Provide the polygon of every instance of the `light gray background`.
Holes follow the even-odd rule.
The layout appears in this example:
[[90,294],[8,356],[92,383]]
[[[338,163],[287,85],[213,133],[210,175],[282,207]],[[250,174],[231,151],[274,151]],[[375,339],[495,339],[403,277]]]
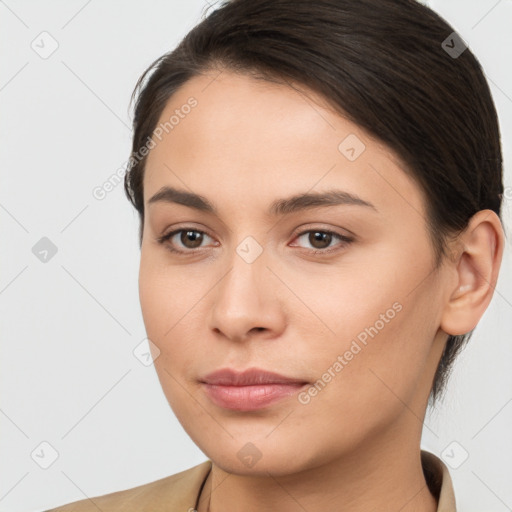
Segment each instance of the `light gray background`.
[[[167,404],[153,367],[142,364],[132,353],[145,338],[137,287],[139,252],[137,241],[138,218],[124,195],[122,183],[100,201],[92,193],[126,163],[130,148],[129,98],[138,76],[154,59],[170,49],[201,19],[206,2],[157,0],[139,3],[89,0],[43,2],[8,0],[0,2],[0,33],[1,45],[0,96],[1,164],[0,215],[2,227],[0,297],[2,311],[1,406],[0,510],[13,512],[36,511],[150,482],[200,463],[207,458],[188,438]],[[494,299],[457,365],[444,403],[427,417],[422,446],[457,465],[467,451],[469,457],[456,469],[451,469],[460,511],[503,511],[512,509],[512,435],[512,375],[511,368],[512,286],[509,243]],[[508,234],[512,225],[512,143],[512,2],[508,0],[434,0],[427,3],[446,18],[467,42],[484,67],[500,115],[506,174],[505,226]],[[31,250],[42,237],[50,238],[58,252],[44,264]],[[59,44],[57,50],[45,60],[31,47],[32,43],[41,52],[51,50],[52,38]],[[46,470],[41,467],[50,463],[54,449],[59,456]],[[39,36],[45,30],[52,36]]]

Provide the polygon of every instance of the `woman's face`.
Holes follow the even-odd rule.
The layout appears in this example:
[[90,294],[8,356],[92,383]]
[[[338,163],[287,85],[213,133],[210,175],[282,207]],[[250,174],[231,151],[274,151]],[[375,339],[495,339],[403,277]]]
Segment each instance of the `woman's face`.
[[[285,474],[315,467],[367,447],[394,446],[419,440],[427,398],[446,335],[438,326],[454,277],[444,266],[433,273],[433,251],[426,227],[425,206],[420,188],[404,172],[391,152],[353,123],[331,111],[316,95],[226,71],[192,78],[168,102],[151,142],[144,179],[145,218],[139,280],[141,307],[160,382],[173,411],[191,438],[208,457],[228,472]],[[263,369],[308,383],[259,408],[223,406],[212,397],[202,379],[213,371],[225,368],[241,371],[250,368]],[[149,200],[165,187],[201,196],[213,209],[200,208],[197,198],[186,205],[167,199]],[[327,194],[323,201],[302,197]],[[164,243],[157,239],[180,229]]]

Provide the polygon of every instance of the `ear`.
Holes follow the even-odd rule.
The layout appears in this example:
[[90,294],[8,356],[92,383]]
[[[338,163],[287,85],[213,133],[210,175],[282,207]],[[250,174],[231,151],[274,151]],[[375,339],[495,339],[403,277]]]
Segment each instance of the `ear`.
[[452,264],[455,266],[457,278],[455,287],[451,289],[449,299],[443,311],[440,328],[449,335],[460,335],[465,334],[474,329],[491,301],[497,281],[503,253],[504,243],[504,234],[499,217],[491,210],[486,209],[477,212],[471,219],[467,227],[459,236],[457,240],[460,248]]

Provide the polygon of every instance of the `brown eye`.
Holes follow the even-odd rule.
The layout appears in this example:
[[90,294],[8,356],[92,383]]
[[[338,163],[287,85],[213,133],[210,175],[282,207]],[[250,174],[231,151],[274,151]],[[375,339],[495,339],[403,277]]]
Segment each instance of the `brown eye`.
[[177,253],[184,254],[188,253],[192,254],[196,250],[204,248],[204,244],[205,238],[211,238],[209,235],[202,231],[190,228],[182,228],[171,232],[161,237],[157,238],[158,242],[163,245],[172,252]]
[[329,232],[315,231],[311,231],[309,235],[308,240],[315,249],[323,249],[329,246],[332,240],[332,236]]
[[[307,230],[299,234],[296,239],[303,241],[297,245],[299,245],[313,253],[320,255],[343,249],[354,240],[353,238],[328,230]],[[311,247],[304,247],[304,242]],[[337,241],[339,243],[332,243]]]
[[189,249],[193,249],[201,246],[203,239],[203,233],[198,231],[185,230],[181,231],[180,241],[183,245],[185,247]]

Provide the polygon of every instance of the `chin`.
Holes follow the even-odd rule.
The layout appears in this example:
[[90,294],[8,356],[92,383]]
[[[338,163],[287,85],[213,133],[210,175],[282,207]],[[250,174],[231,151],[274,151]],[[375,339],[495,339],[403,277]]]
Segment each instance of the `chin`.
[[270,474],[277,477],[299,472],[323,464],[318,455],[313,450],[311,453],[304,451],[304,445],[299,446],[287,444],[285,439],[277,439],[278,447],[268,439],[254,442],[246,441],[234,441],[230,444],[216,445],[213,450],[202,449],[203,453],[218,467],[226,472],[239,475],[268,477]]

